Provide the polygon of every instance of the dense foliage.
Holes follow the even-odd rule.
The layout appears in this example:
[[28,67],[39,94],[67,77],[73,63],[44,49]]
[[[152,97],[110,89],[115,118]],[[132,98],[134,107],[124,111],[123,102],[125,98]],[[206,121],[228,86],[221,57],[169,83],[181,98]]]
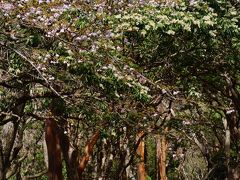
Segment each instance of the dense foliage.
[[[57,157],[56,153],[51,156],[50,141],[61,145],[60,162],[62,153],[63,163],[59,168],[64,177],[70,179],[90,178],[121,179],[127,178],[140,179],[138,168],[143,164],[146,179],[164,179],[164,168],[169,179],[226,179],[240,179],[239,150],[240,132],[239,128],[240,98],[240,14],[240,5],[238,1],[213,0],[205,1],[172,1],[168,2],[148,1],[80,1],[54,0],[22,0],[20,1],[1,1],[0,6],[0,155],[0,179],[13,178],[47,178],[51,179],[51,158]],[[51,139],[49,133],[56,134],[56,139]],[[140,151],[141,145],[145,151],[142,157]],[[165,162],[162,154],[167,153]],[[157,150],[161,150],[161,159]],[[50,126],[56,127],[52,132]]]

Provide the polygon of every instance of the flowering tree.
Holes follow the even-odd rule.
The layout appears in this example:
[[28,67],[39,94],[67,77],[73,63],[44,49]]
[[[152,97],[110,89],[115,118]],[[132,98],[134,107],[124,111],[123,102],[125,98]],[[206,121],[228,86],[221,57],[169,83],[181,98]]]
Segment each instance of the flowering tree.
[[[65,175],[69,179],[81,179],[85,176],[94,178],[104,176],[110,166],[115,168],[115,174],[108,173],[110,178],[138,177],[143,179],[147,177],[143,138],[147,136],[162,139],[158,150],[165,151],[159,154],[159,177],[166,178],[166,156],[167,147],[177,147],[176,139],[186,142],[186,139],[192,140],[183,148],[197,146],[205,159],[207,168],[203,175],[213,177],[223,168],[226,177],[238,179],[239,113],[239,30],[239,3],[232,1],[189,1],[171,1],[167,3],[154,1],[56,1],[31,1],[24,0],[8,2],[3,0],[0,4],[0,46],[1,50],[0,69],[1,78],[0,83],[1,110],[0,119],[1,130],[0,151],[0,180],[14,176],[32,178],[40,176],[47,172],[49,179],[63,179]],[[38,152],[29,159],[28,153],[38,150]],[[90,174],[92,166],[97,174]],[[131,172],[138,166],[138,174]],[[182,162],[177,168],[186,168]],[[116,159],[107,159],[107,154]],[[170,164],[176,160],[170,158]],[[86,166],[91,159],[91,166]],[[36,167],[35,161],[41,165]],[[93,153],[96,158],[90,158]],[[23,165],[29,165],[25,170]],[[185,173],[182,177],[190,176]],[[44,163],[44,154],[47,159]]]

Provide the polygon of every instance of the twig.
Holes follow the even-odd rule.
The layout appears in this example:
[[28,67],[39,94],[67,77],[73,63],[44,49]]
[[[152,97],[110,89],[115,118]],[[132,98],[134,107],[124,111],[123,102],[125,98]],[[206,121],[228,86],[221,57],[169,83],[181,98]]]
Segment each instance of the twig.
[[37,178],[47,173],[47,170],[45,169],[40,172],[33,175],[31,175],[23,177],[24,180]]
[[[12,116],[17,118],[17,121],[20,120],[21,117],[13,113],[2,112],[1,111],[0,116],[4,115],[5,117],[8,116]],[[14,119],[10,118],[8,119],[7,119],[3,121],[0,122],[0,125],[3,125],[8,123],[9,122],[14,121],[12,120]]]

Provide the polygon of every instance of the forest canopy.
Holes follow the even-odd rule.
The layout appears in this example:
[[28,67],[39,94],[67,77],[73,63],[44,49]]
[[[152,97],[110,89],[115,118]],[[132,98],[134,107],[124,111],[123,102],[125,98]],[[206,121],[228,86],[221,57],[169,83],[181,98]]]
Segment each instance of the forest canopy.
[[117,1],[87,0],[83,1],[65,0],[1,0],[0,5],[0,180],[11,179],[67,179],[71,180],[86,179],[162,179],[240,179],[240,24],[240,2],[236,0],[165,0],[145,0]]

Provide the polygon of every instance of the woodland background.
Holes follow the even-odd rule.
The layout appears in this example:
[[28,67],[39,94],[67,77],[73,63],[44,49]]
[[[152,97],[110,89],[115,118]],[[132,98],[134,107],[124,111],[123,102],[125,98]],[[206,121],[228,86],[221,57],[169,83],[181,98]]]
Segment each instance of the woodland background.
[[150,0],[87,0],[0,0],[0,180],[11,179],[45,179],[56,180],[67,179],[71,180],[86,179],[136,179],[140,180],[161,179],[240,179],[240,36],[240,2],[236,0],[170,0],[166,1]]

